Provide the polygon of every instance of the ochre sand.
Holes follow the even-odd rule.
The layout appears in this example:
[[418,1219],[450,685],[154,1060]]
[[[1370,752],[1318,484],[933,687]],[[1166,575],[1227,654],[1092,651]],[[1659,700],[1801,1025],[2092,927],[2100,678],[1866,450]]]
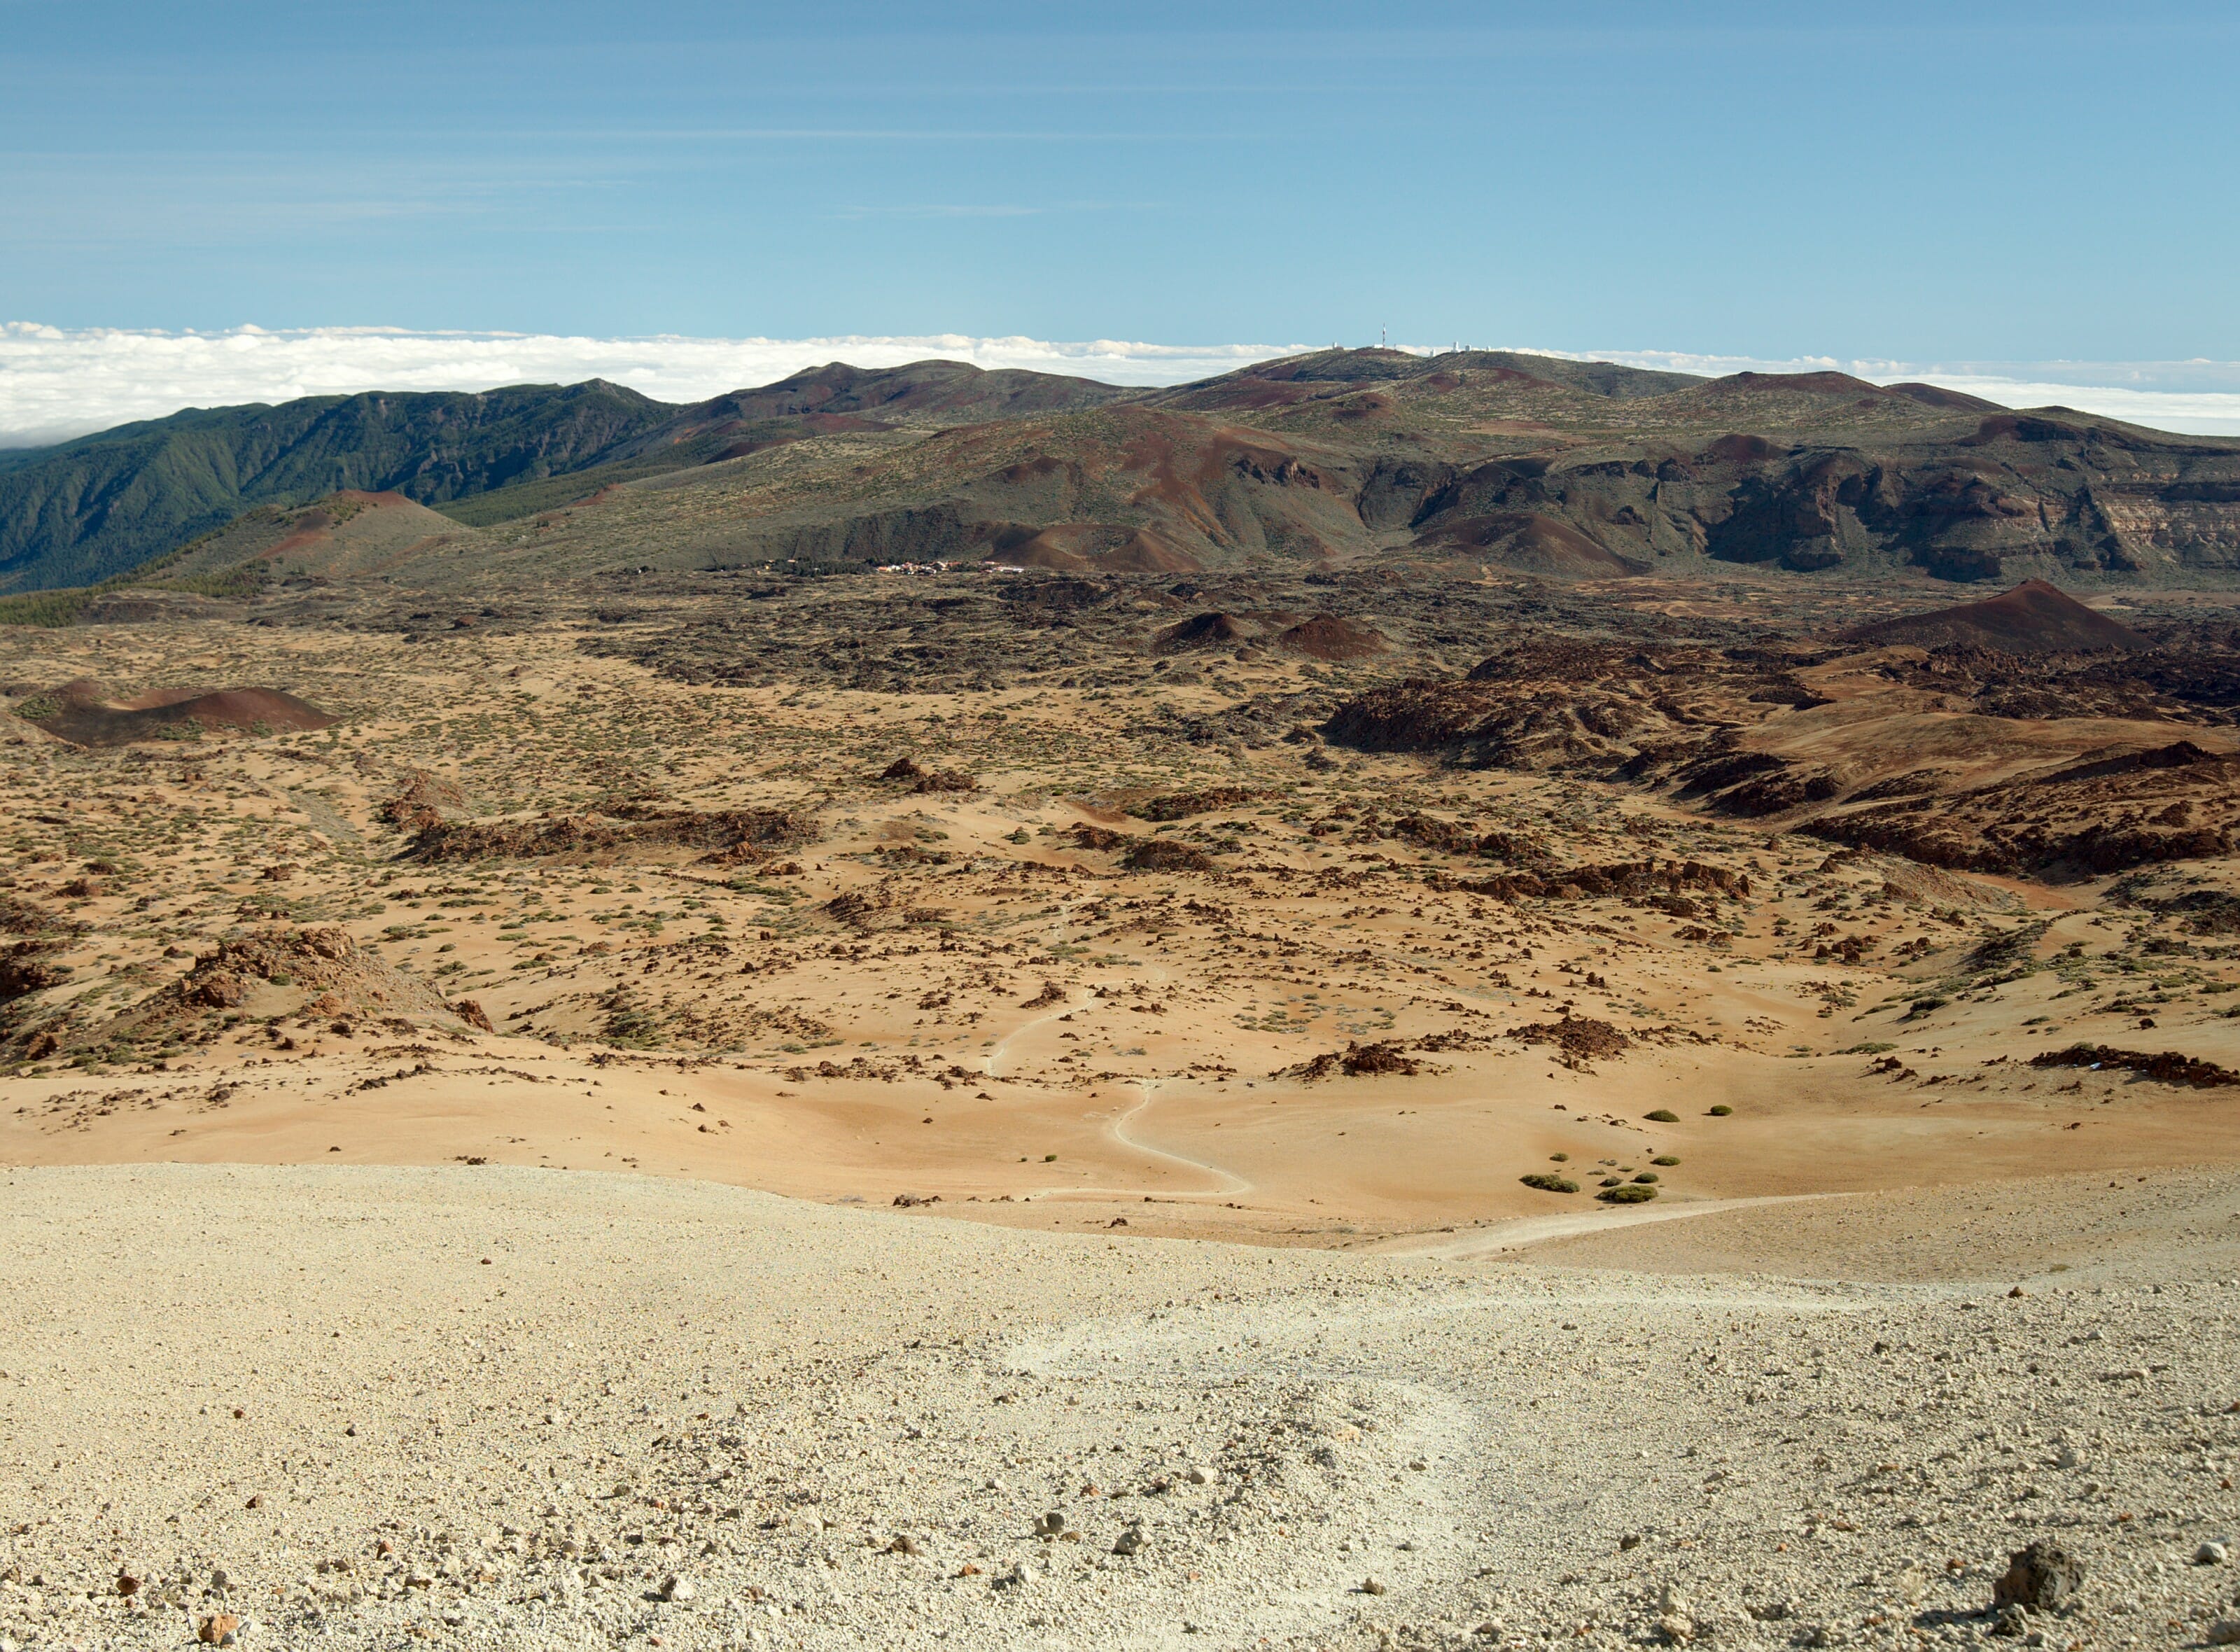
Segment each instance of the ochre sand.
[[[1132,1230],[1339,1246],[1545,1214],[1550,1200],[1517,1184],[1517,1167],[1568,1151],[1567,1170],[1614,1156],[1630,1167],[1672,1155],[1668,1202],[1947,1184],[2102,1169],[2132,1173],[2230,1158],[2240,1144],[2240,1117],[2216,1095],[2095,1073],[2087,1092],[2052,1098],[1996,1093],[1923,1106],[1913,1094],[1858,1080],[1806,1089],[1794,1063],[1721,1053],[1630,1065],[1621,1088],[1535,1062],[1502,1089],[1477,1077],[1417,1079],[1364,1096],[1360,1087],[1270,1082],[1220,1090],[1177,1079],[1056,1096],[984,1076],[948,1092],[925,1085],[800,1083],[723,1064],[574,1057],[528,1040],[479,1039],[471,1049],[412,1046],[145,1076],[97,1089],[74,1076],[17,1080],[0,1123],[0,1159],[9,1162],[451,1164],[468,1158],[571,1169],[622,1169],[733,1183],[823,1202],[942,1197],[939,1213],[1041,1227],[1103,1227],[1122,1216]],[[1733,1100],[1737,1116],[1711,1118],[1697,1104],[1708,1093]],[[1574,1218],[1588,1226],[1623,1213],[1590,1205]],[[1662,1126],[1642,1116],[1660,1105],[1686,1114]]]

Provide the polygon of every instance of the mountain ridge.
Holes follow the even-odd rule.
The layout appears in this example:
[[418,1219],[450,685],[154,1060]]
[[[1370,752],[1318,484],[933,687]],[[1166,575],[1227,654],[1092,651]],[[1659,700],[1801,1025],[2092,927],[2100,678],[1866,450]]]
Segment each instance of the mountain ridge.
[[1555,576],[1599,577],[1738,563],[1796,573],[1922,571],[1946,580],[2216,581],[2240,570],[2240,441],[2170,436],[2066,410],[2013,410],[1932,386],[1881,386],[1833,372],[1705,377],[1511,353],[1327,350],[1157,390],[937,360],[873,370],[835,362],[690,404],[662,403],[610,383],[335,397],[189,412],[105,431],[0,474],[0,590],[33,591],[117,580],[254,509],[300,510],[340,490],[396,494],[463,524],[441,577],[596,571],[622,556],[663,567],[992,559],[1068,571],[1189,571],[1262,556],[1323,567],[1393,558],[1477,577],[1495,565]]
[[[1003,420],[1207,393],[1272,369],[1289,382],[1338,383],[1421,376],[1429,359],[1399,351],[1318,351],[1166,390],[1112,386],[1090,379],[932,359],[877,370],[835,362],[692,403],[664,403],[601,378],[570,385],[522,384],[478,392],[370,392],[185,410],[0,458],[0,593],[88,585],[124,575],[257,506],[304,507],[336,490],[397,491],[422,504],[461,506],[508,490],[583,476],[590,490],[818,434],[816,420],[857,419],[873,429]],[[1688,376],[1492,351],[1454,358],[1515,372],[1533,363],[1544,381],[1641,396],[1695,381]],[[514,502],[533,510],[578,496],[562,487]],[[457,514],[471,524],[504,518],[470,506]],[[446,440],[463,425],[474,436]]]

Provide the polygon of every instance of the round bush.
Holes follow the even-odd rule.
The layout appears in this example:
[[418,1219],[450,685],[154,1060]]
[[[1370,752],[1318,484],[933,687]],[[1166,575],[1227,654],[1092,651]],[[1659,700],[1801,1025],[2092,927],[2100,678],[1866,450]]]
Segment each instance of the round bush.
[[1710,1116],[1722,1117],[1731,1116],[1734,1110],[1732,1107],[1724,1103],[1714,1105],[1708,1109]]
[[1663,1123],[1678,1122],[1677,1114],[1667,1109],[1659,1109],[1651,1111],[1645,1116],[1647,1120]]
[[1567,1194],[1578,1192],[1579,1189],[1576,1182],[1548,1173],[1531,1173],[1519,1178],[1524,1185],[1541,1190]]
[[1655,1171],[1645,1171],[1634,1176],[1633,1182],[1637,1184],[1652,1184],[1659,1182],[1660,1178]]
[[1678,1165],[1681,1162],[1677,1156],[1669,1155],[1657,1156],[1651,1162],[1655,1165],[1669,1168]]
[[1568,1153],[1563,1152],[1558,1152],[1550,1156],[1552,1162],[1567,1162],[1570,1157]]
[[1616,1204],[1644,1202],[1657,1197],[1657,1191],[1655,1188],[1634,1184],[1623,1184],[1603,1190],[1597,1196],[1601,1201]]

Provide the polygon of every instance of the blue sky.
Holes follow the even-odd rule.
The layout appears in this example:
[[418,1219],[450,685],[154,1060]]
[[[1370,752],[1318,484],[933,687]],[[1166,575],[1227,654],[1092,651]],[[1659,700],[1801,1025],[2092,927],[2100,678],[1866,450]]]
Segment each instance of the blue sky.
[[2240,435],[2240,7],[2140,0],[2126,4],[1425,3],[1035,4],[566,0],[0,0],[0,446],[23,445],[187,407],[371,388],[462,388],[604,376],[680,401],[838,357],[875,365],[939,355],[1145,383],[1194,377],[1288,348],[1337,342],[1544,349],[1710,372],[1831,365],[1875,378],[1929,377],[2017,405],[2074,405],[2166,428]]
[[971,334],[1172,341],[1463,341],[1792,356],[2128,361],[2238,358],[2240,7],[2199,5],[1169,5],[541,3],[0,0],[0,317],[67,328],[386,325],[612,335]]

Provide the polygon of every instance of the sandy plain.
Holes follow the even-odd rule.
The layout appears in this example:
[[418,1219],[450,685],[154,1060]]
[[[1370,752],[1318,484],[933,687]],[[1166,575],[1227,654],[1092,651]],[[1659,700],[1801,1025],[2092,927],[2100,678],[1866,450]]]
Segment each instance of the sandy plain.
[[[303,992],[259,983],[215,1036],[134,1045],[135,1062],[64,1049],[16,1069],[0,1140],[9,1161],[513,1162],[710,1177],[821,1200],[941,1196],[945,1215],[1334,1244],[1542,1212],[1548,1200],[1517,1179],[1550,1162],[1632,1172],[1664,1156],[1667,1200],[1848,1190],[2228,1156],[2233,1116],[2206,1093],[2117,1072],[2033,1069],[2028,1057],[2079,1038],[2127,1037],[2240,1065],[2223,963],[2170,947],[2177,923],[2103,897],[2117,879],[2057,884],[1952,873],[1751,829],[1572,778],[1442,769],[1412,756],[1355,755],[1320,773],[1274,752],[1117,749],[1096,732],[1132,715],[1119,693],[1039,689],[907,698],[686,685],[581,649],[572,631],[429,641],[157,625],[17,635],[22,676],[281,681],[344,719],[324,733],[93,752],[30,743],[5,753],[20,898],[60,897],[80,1029],[190,975],[211,934],[272,924],[340,926],[380,961],[479,1007],[495,1029],[383,1030],[377,1019],[305,1013]],[[683,809],[800,808],[820,822],[815,843],[729,872],[685,849],[424,863],[379,807],[417,772],[442,773],[487,814],[640,789]],[[1469,857],[1378,837],[1355,816],[1380,804],[1529,824],[1584,862],[1681,856],[1750,883],[1716,933],[1623,898],[1507,902],[1468,891]],[[1130,870],[1076,836],[1123,821],[1127,802],[1197,786],[1258,793],[1214,810],[1220,872]],[[1507,1035],[1574,1018],[1618,1029],[1626,1047],[1603,1056]],[[1411,1075],[1315,1074],[1314,1059],[1383,1042],[1417,1066]],[[932,771],[967,764],[978,789],[958,796],[873,778],[912,752]],[[1864,964],[1814,956],[1830,914],[1882,949]],[[1247,689],[1303,687],[1296,663],[1233,666]],[[1152,682],[1140,698],[1221,703],[1223,690]],[[1965,960],[2010,931],[2026,950],[1987,969]],[[1166,834],[1133,822],[1120,845]],[[71,878],[90,860],[126,869]]]

